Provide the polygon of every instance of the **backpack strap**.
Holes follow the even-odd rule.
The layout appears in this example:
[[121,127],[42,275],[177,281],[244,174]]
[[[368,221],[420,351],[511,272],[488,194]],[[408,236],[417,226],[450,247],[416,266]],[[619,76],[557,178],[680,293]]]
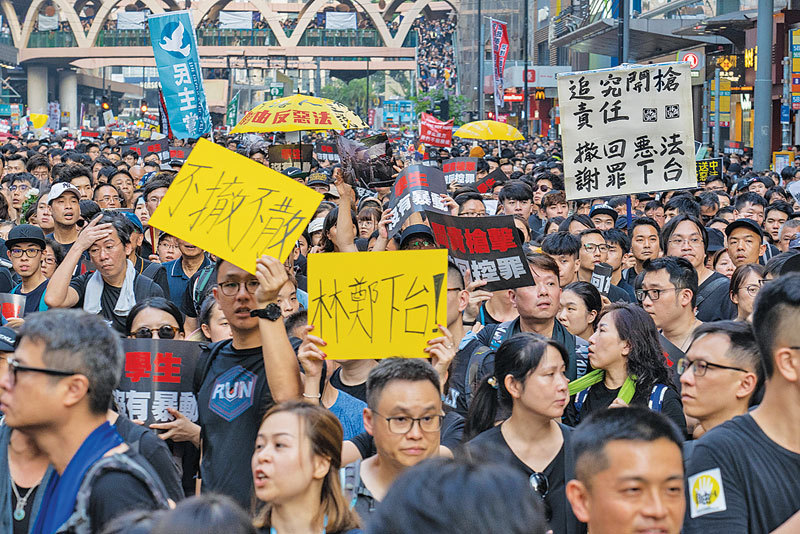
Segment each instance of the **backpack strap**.
[[358,499],[357,489],[361,483],[360,474],[360,469],[361,459],[360,459],[340,469],[339,473],[341,486],[345,497],[350,497],[350,509],[354,508]]
[[195,280],[195,283],[192,289],[192,301],[197,309],[201,304],[200,299],[201,295],[205,292],[208,282],[212,275],[215,269],[215,264],[210,264],[202,269],[202,270]]
[[479,372],[482,365],[488,354],[494,351],[492,349],[483,345],[480,345],[470,354],[464,387],[466,399],[464,400],[469,404],[473,390],[473,389],[477,389],[478,383],[483,377],[479,376]]
[[653,388],[650,395],[648,403],[648,408],[653,411],[657,412],[661,412],[665,395],[668,389],[667,385],[661,384],[656,384]]
[[12,294],[18,294],[18,290],[19,292],[21,289],[22,283],[19,283],[13,287],[10,292]]
[[583,405],[588,395],[591,386],[590,386],[576,394],[574,403],[577,413],[580,414]]
[[722,286],[731,283],[725,276],[718,278],[711,282],[701,290],[698,293],[695,306],[699,306],[704,300],[709,297]]
[[152,280],[154,280],[157,273],[162,264],[153,262],[151,262],[140,274]]
[[495,351],[500,345],[504,341],[512,336],[513,328],[513,324],[516,320],[511,320],[502,323],[498,326],[493,335],[490,344],[490,348]]
[[92,527],[88,511],[93,485],[100,476],[108,472],[116,471],[130,474],[146,486],[157,506],[161,509],[169,509],[168,500],[162,483],[154,479],[152,475],[127,455],[123,453],[104,457],[97,461],[88,471],[84,477],[77,494],[74,512],[68,519],[56,532],[61,533],[90,534],[96,531]]
[[195,373],[193,379],[193,394],[198,395],[199,391],[209,372],[213,362],[220,352],[222,347],[228,340],[222,340],[208,345],[204,351],[200,356],[195,369]]

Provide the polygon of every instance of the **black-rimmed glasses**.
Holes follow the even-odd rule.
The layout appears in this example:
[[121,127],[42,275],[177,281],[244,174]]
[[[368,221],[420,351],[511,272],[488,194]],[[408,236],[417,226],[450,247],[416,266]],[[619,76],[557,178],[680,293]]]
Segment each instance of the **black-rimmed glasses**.
[[404,416],[386,417],[373,410],[374,414],[379,416],[387,421],[389,431],[395,434],[405,434],[411,431],[415,423],[418,423],[420,428],[424,432],[435,432],[440,430],[442,425],[443,415],[433,415],[416,418],[408,417]]
[[12,357],[7,357],[6,362],[8,366],[8,370],[10,385],[12,388],[16,383],[16,381],[18,372],[36,372],[49,375],[65,377],[77,374],[76,372],[43,368],[20,365],[19,361]]
[[741,368],[711,363],[700,359],[694,360],[690,360],[687,358],[680,358],[677,363],[676,369],[678,374],[682,374],[693,366],[694,368],[694,375],[700,377],[705,375],[709,367],[722,369],[733,370],[744,372],[749,372],[746,370]]

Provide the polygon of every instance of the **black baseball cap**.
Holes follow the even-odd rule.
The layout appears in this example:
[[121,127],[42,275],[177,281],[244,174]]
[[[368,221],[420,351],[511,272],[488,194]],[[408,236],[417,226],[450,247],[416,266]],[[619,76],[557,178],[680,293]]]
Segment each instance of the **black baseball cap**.
[[16,332],[12,329],[3,325],[0,329],[0,352],[15,352]]
[[40,227],[28,224],[23,224],[14,227],[9,231],[8,238],[6,241],[6,246],[9,250],[16,244],[26,242],[37,244],[43,249],[46,247],[45,237],[43,231]]
[[761,226],[757,224],[754,220],[747,218],[742,218],[734,221],[727,226],[725,230],[725,235],[729,237],[734,230],[741,227],[745,227],[751,230],[756,233],[763,239],[764,234]]
[[309,173],[303,172],[300,168],[294,167],[290,167],[282,171],[282,174],[293,179],[303,178],[307,177]]
[[423,237],[427,238],[433,243],[435,243],[434,234],[429,226],[422,224],[414,224],[407,227],[401,234],[399,241],[399,248],[402,249],[405,244],[414,236]]
[[611,216],[615,223],[618,217],[618,213],[610,205],[606,204],[598,204],[591,208],[590,214],[590,218],[596,215],[601,214],[605,214]]
[[725,248],[724,236],[722,232],[718,229],[710,227],[706,227],[708,238],[708,242],[707,253],[713,253]]

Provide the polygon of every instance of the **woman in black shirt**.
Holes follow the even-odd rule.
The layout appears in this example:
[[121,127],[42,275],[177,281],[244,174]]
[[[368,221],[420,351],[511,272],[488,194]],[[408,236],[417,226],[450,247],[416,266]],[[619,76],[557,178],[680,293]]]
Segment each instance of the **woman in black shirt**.
[[[566,350],[555,342],[537,334],[521,333],[503,342],[498,349],[495,358],[495,373],[483,381],[477,391],[470,408],[467,432],[471,435],[481,432],[465,446],[467,453],[484,461],[492,461],[509,465],[522,471],[529,479],[532,490],[544,498],[549,528],[556,534],[572,534],[585,532],[585,527],[579,523],[572,513],[565,496],[565,482],[572,478],[573,466],[569,435],[571,430],[558,422],[568,402],[568,380],[565,375],[568,358]],[[495,427],[499,410],[511,414],[506,420]]]
[[651,316],[637,305],[626,303],[617,303],[604,308],[599,317],[596,331],[589,339],[589,361],[594,370],[579,379],[572,382],[569,387],[572,397],[563,421],[568,425],[575,426],[593,412],[612,406],[645,405],[653,410],[662,412],[685,432],[686,425],[680,397],[671,380],[659,339],[659,335]]

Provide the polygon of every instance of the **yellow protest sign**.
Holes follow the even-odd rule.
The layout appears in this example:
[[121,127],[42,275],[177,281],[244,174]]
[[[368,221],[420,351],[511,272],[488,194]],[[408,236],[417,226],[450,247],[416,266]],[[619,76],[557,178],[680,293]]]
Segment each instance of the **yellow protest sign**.
[[355,359],[401,357],[428,357],[423,351],[430,339],[440,336],[437,324],[446,324],[447,250],[428,250],[357,253],[332,253],[310,254],[308,260],[308,322],[316,327],[313,333],[328,342],[323,350],[332,359]]
[[44,114],[39,114],[31,113],[30,118],[32,123],[32,127],[35,129],[43,128],[47,123],[50,115]]
[[204,139],[200,138],[148,223],[154,227],[189,242],[250,272],[255,274],[256,259],[264,254],[285,261],[297,238],[306,227],[323,197],[309,188],[263,165]]

